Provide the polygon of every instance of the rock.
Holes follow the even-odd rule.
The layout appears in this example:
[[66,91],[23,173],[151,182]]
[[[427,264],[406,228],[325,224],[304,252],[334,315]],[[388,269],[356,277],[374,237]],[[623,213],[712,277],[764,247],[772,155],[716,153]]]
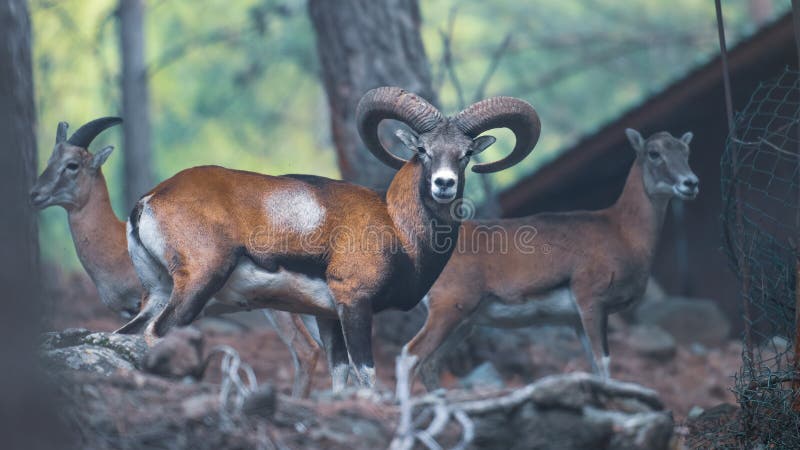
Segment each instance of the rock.
[[666,300],[668,296],[658,282],[652,277],[649,277],[645,292],[643,298],[643,303],[654,303]]
[[219,396],[215,394],[199,394],[201,395],[192,396],[181,402],[181,409],[186,418],[193,420],[199,420],[212,414],[216,414],[219,407]]
[[672,335],[680,344],[689,345],[695,342],[708,346],[720,346],[728,339],[731,328],[730,322],[713,300],[689,298],[673,297],[660,302],[644,304],[637,310],[637,318],[640,323],[657,325]]
[[245,399],[242,410],[246,415],[267,418],[272,417],[276,409],[276,393],[272,386],[268,384],[260,386]]
[[708,349],[703,345],[697,342],[694,342],[690,344],[689,349],[692,354],[699,356],[704,356],[708,354]]
[[541,379],[528,387],[532,390],[531,399],[538,405],[544,407],[559,407],[571,409],[580,409],[586,406],[592,406],[596,408],[606,409],[618,407],[625,412],[646,412],[662,410],[663,405],[655,391],[633,383],[623,382],[611,379],[605,380],[597,376],[579,372],[548,376]]
[[676,353],[676,343],[674,338],[669,334],[656,325],[644,324],[646,325],[636,325],[632,327],[628,338],[630,347],[640,355],[653,358],[660,360],[667,360],[673,357]]
[[475,388],[479,389],[492,388],[501,388],[505,386],[501,375],[497,370],[492,363],[487,361],[481,364],[474,369],[467,375],[459,380],[459,384],[465,388]]
[[143,368],[146,372],[166,377],[179,379],[185,377],[200,378],[204,369],[203,346],[203,334],[196,328],[192,327],[177,328],[164,337],[148,352],[144,361]]
[[93,333],[84,329],[69,329],[61,332],[44,333],[41,347],[43,359],[46,366],[56,370],[84,370],[109,375],[119,369],[132,370],[138,368],[148,348],[142,337],[137,335],[125,335],[103,332]]
[[383,311],[374,316],[375,323],[374,327],[376,336],[384,345],[387,344],[395,346],[399,349],[411,340],[421,328],[425,321],[427,316],[427,307],[424,301],[420,301],[415,307],[408,311],[391,310],[391,309]]
[[631,307],[620,312],[619,316],[623,318],[629,323],[636,322],[637,310],[644,305],[649,305],[663,301],[668,297],[664,290],[652,276],[648,280],[645,292],[640,300]]
[[51,350],[66,347],[80,345],[84,337],[86,337],[93,332],[83,328],[71,328],[58,332],[51,332],[43,333],[41,347],[45,350]]
[[695,406],[692,407],[687,415],[687,419],[692,420],[690,419],[695,419],[697,418],[704,413],[705,410],[701,407],[695,405]]
[[624,331],[628,329],[629,324],[623,316],[619,314],[612,314],[608,316],[608,323],[607,321],[608,331],[611,333],[620,331]]
[[497,403],[506,406],[486,408],[486,399],[457,405],[468,414],[475,424],[475,440],[471,443],[474,448],[542,449],[576,450],[581,449],[668,450],[674,426],[671,414],[666,411],[654,391],[637,385],[613,380],[606,381],[583,372],[545,377],[533,384],[511,392],[504,400]]
[[130,335],[100,332],[92,333],[84,337],[83,342],[86,344],[106,348],[112,350],[122,357],[130,362],[136,367],[140,367],[148,348],[142,336],[138,335]]
[[767,340],[761,344],[761,351],[764,352],[774,354],[781,354],[785,353],[790,350],[791,346],[787,339],[781,336],[775,335],[771,339]]
[[[686,420],[686,424],[689,433],[686,439],[686,448],[698,449],[717,448],[759,448],[755,446],[744,445],[740,439],[742,435],[730,432],[741,428],[740,410],[738,406],[724,403],[704,410],[695,415],[690,413]],[[729,432],[719,432],[724,429]]]
[[78,370],[95,372],[105,375],[111,375],[119,369],[133,370],[135,368],[133,364],[113,350],[106,348],[82,344],[84,345],[73,346],[55,349],[44,352],[45,363],[48,368],[58,370]]

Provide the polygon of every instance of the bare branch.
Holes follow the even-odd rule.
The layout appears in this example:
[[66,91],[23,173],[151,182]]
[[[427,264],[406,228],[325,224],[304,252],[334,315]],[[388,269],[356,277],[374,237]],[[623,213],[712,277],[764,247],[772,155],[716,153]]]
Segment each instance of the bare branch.
[[454,66],[452,55],[452,42],[457,12],[457,7],[454,6],[449,12],[447,31],[440,30],[440,36],[442,40],[443,50],[442,64],[456,92],[458,100],[458,109],[461,110],[466,107],[466,102],[462,87]]
[[489,65],[481,80],[476,88],[473,98],[473,102],[481,101],[484,98],[487,85],[497,70],[500,62],[503,56],[509,48],[512,38],[511,32],[508,32],[499,45],[492,54]]

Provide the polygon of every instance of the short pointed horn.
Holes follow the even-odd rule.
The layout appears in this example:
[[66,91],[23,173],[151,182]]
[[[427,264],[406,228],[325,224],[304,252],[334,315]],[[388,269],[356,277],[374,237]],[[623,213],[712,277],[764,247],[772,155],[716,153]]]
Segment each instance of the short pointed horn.
[[534,108],[528,103],[522,100],[510,97],[494,97],[472,104],[455,116],[453,120],[461,131],[473,138],[488,130],[496,128],[508,128],[514,133],[516,140],[515,147],[509,155],[495,162],[477,164],[471,168],[476,173],[487,173],[496,172],[512,166],[523,160],[534,148],[539,138],[541,129],[541,122]]
[[67,122],[62,121],[58,123],[55,143],[58,144],[63,142],[66,140],[66,136],[67,130],[69,126]]
[[407,161],[388,152],[381,143],[378,134],[378,124],[385,119],[395,119],[403,122],[419,134],[432,130],[443,118],[439,110],[421,97],[397,87],[381,87],[368,91],[361,99],[356,110],[356,119],[359,135],[370,152],[385,164],[395,169],[401,168]]
[[97,135],[106,129],[122,122],[122,119],[118,117],[103,117],[89,122],[77,129],[66,142],[72,145],[86,149]]

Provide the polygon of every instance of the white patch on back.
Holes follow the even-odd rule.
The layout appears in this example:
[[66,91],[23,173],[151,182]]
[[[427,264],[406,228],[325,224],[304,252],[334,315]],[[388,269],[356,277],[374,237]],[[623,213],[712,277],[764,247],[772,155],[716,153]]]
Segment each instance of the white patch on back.
[[276,228],[290,230],[298,233],[305,234],[313,232],[323,223],[326,212],[325,207],[318,203],[312,194],[304,189],[283,189],[272,193],[268,196],[265,203],[267,218]]

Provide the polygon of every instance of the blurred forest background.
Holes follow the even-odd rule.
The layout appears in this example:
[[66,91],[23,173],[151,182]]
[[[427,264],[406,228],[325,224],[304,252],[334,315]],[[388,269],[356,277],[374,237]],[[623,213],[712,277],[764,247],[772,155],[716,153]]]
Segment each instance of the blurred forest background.
[[[325,92],[321,80],[315,33],[305,0],[146,0],[141,23],[116,0],[30,0],[40,169],[49,156],[57,122],[66,119],[74,128],[98,116],[141,114],[149,125],[136,140],[125,142],[119,127],[98,138],[94,146],[113,144],[117,149],[104,168],[116,213],[124,219],[133,203],[125,187],[125,153],[148,187],[188,166],[213,164],[273,174],[306,173],[339,177]],[[443,112],[452,113],[474,101],[494,94],[525,98],[537,108],[543,121],[543,138],[531,157],[517,166],[487,178],[493,191],[507,187],[586,135],[719,52],[713,2],[696,0],[633,0],[625,2],[602,0],[521,1],[517,0],[420,0],[421,35],[435,92]],[[790,0],[738,0],[724,2],[727,36],[731,46],[789,9]],[[63,208],[49,208],[41,213],[40,239],[44,259],[66,268],[79,269]],[[127,61],[146,75],[138,87],[145,90],[139,110],[123,111],[123,64],[120,48],[137,43],[137,32],[143,37],[142,60]],[[479,203],[485,198],[486,185],[471,181],[466,195]],[[510,149],[511,139],[499,132],[500,143],[490,150],[489,160]]]

